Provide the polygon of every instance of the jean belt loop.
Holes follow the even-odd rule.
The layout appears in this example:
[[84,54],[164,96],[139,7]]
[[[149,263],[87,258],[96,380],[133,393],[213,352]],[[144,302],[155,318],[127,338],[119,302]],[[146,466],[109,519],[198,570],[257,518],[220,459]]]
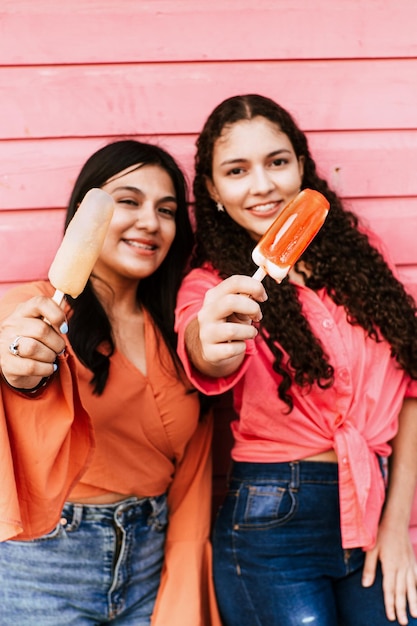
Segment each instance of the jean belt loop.
[[149,497],[148,501],[150,505],[151,509],[149,516],[149,520],[153,520],[157,518],[159,514],[161,509],[161,505],[155,497]]
[[291,471],[290,489],[295,490],[299,489],[300,479],[299,473],[300,469],[300,465],[298,461],[290,463]]
[[77,529],[82,519],[83,513],[83,505],[79,504],[74,504],[72,507],[72,518],[70,522],[66,525],[66,530],[69,532],[73,530]]
[[151,511],[148,518],[147,524],[155,530],[160,531],[164,529],[166,524],[167,511],[166,502],[166,496],[161,497],[150,497],[148,501],[151,507]]

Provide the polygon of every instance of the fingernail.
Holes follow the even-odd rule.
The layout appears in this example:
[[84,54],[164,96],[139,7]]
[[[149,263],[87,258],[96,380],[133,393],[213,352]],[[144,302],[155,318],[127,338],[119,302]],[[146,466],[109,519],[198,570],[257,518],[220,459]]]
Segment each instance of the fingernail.
[[67,334],[68,332],[68,325],[66,321],[64,321],[61,325],[59,329],[62,334]]
[[55,363],[53,363],[53,372],[56,372],[58,368],[58,365]]

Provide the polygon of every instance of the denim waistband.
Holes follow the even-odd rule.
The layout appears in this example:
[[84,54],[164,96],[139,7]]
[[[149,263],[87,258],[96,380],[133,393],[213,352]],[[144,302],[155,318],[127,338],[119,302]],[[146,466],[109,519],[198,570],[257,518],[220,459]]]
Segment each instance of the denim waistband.
[[149,516],[158,515],[166,505],[166,495],[164,494],[159,496],[143,498],[130,497],[124,500],[109,504],[93,504],[95,505],[66,502],[62,511],[62,515],[69,523],[85,521],[104,522],[122,518],[127,521],[134,519],[142,518],[147,519]]
[[301,482],[317,481],[338,482],[338,464],[333,462],[299,461],[271,463],[236,462],[235,460],[232,464],[230,474],[230,480],[246,481],[249,480],[282,480],[297,485]]

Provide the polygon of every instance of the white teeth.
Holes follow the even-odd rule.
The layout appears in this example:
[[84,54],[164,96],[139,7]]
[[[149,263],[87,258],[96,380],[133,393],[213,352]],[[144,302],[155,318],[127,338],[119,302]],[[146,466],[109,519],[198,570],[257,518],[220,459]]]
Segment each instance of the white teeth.
[[275,202],[271,202],[271,203],[253,206],[252,209],[252,210],[260,212],[266,212],[274,208],[275,208],[276,204]]
[[156,246],[151,245],[147,245],[142,243],[137,242],[128,240],[127,243],[133,247],[135,247],[148,250],[154,250]]

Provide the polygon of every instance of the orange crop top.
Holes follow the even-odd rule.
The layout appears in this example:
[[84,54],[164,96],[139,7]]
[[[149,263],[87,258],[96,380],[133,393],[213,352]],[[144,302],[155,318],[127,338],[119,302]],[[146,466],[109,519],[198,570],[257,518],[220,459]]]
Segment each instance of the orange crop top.
[[[92,374],[76,359],[69,345],[64,355],[58,357],[58,370],[44,390],[32,396],[15,391],[0,377],[0,467],[2,479],[0,494],[0,541],[15,538],[21,540],[38,537],[52,530],[59,521],[64,501],[70,496],[72,500],[109,491],[146,496],[168,493],[169,521],[166,540],[164,567],[151,626],[220,626],[211,575],[211,547],[209,541],[211,501],[211,450],[212,420],[210,415],[199,421],[199,404],[197,394],[175,375],[168,353],[150,317],[145,315],[145,338],[148,373],[146,377],[118,351],[112,356],[109,380],[103,396],[95,396],[89,383]],[[37,295],[51,296],[53,291],[46,281],[19,286],[5,294],[0,303],[0,322],[13,311],[18,303]]]

